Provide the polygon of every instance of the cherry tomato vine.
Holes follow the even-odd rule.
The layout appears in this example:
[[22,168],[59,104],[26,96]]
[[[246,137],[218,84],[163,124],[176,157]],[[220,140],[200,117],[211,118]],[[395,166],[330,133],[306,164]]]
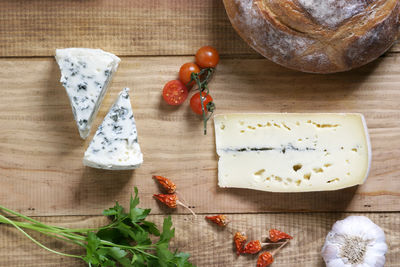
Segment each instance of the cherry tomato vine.
[[192,96],[190,103],[193,111],[197,114],[198,106],[198,100],[200,100],[201,114],[203,118],[204,130],[204,136],[207,132],[207,122],[211,117],[215,109],[215,105],[209,93],[208,84],[212,77],[214,72],[214,68],[206,68],[197,73],[192,73],[190,82],[195,81],[197,88],[199,92]]
[[182,65],[179,71],[179,80],[168,81],[163,90],[163,99],[170,105],[181,105],[186,99],[190,88],[194,87],[197,92],[193,94],[190,100],[190,106],[193,112],[202,116],[204,128],[204,136],[207,132],[207,122],[211,117],[215,109],[215,105],[211,96],[208,84],[212,78],[219,60],[219,55],[215,48],[208,46],[203,46],[196,52],[195,59],[195,63],[191,62]]

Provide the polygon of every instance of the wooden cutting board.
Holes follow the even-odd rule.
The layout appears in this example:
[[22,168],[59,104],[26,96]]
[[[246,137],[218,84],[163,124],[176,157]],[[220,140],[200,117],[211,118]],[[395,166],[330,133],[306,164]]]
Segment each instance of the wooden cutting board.
[[[95,1],[81,2],[63,2],[64,13],[60,11],[60,6],[50,1],[34,1],[24,9],[22,2],[6,1],[0,8],[0,12],[5,15],[0,20],[0,25],[5,25],[0,36],[0,55],[14,57],[0,58],[0,86],[2,94],[0,105],[0,167],[0,204],[33,215],[95,215],[116,201],[127,203],[134,186],[139,186],[142,204],[157,213],[165,212],[151,197],[160,190],[151,178],[152,174],[166,175],[175,181],[186,203],[199,213],[223,212],[228,213],[280,211],[400,211],[400,184],[397,180],[400,175],[400,71],[398,54],[394,51],[366,66],[350,72],[332,75],[312,75],[288,70],[251,53],[235,35],[226,18],[212,17],[210,29],[199,27],[206,22],[189,14],[193,8],[203,9],[217,6],[220,13],[223,4],[210,1],[193,7],[184,1],[171,1],[177,6],[169,8],[164,1],[157,2],[159,6],[143,0],[133,3],[129,1],[101,1],[104,8],[95,10]],[[368,179],[364,185],[334,192],[298,193],[272,193],[238,189],[222,189],[217,187],[217,160],[212,122],[208,123],[208,134],[203,137],[201,119],[190,111],[187,103],[178,108],[165,105],[161,98],[161,90],[166,81],[176,78],[180,65],[193,60],[193,56],[164,56],[174,54],[193,54],[198,46],[211,43],[223,54],[215,77],[210,86],[217,108],[216,113],[235,112],[360,112],[365,115],[370,131],[373,150],[372,170]],[[120,90],[124,87],[132,87],[133,107],[144,157],[144,165],[136,171],[105,171],[84,167],[82,163],[83,154],[93,134],[85,141],[80,139],[64,89],[59,82],[60,75],[58,67],[52,56],[55,48],[70,46],[100,47],[124,57],[102,105],[93,129],[97,128]],[[163,23],[190,28],[194,31],[177,30],[173,38],[165,31]],[[102,17],[109,28],[85,26]],[[154,53],[161,55],[154,57],[140,56]],[[19,58],[15,55],[45,57]],[[181,43],[165,41],[165,39],[181,40]],[[128,27],[133,19],[137,28]],[[30,27],[37,27],[37,32],[29,31]],[[149,15],[150,6],[157,6]],[[209,31],[217,37],[202,38],[210,35]],[[218,38],[218,33],[229,39]],[[26,40],[23,46],[19,38]]]

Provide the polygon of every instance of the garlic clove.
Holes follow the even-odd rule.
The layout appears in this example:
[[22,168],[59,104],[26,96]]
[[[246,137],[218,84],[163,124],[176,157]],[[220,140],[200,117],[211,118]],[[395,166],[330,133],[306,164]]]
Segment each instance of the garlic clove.
[[368,254],[365,259],[365,262],[370,265],[365,266],[367,267],[372,266],[384,266],[385,262],[385,256],[381,254],[377,253],[368,253]]
[[365,216],[350,216],[345,219],[338,221],[333,225],[332,229],[328,234],[321,253],[327,267],[383,267],[385,262],[385,254],[387,251],[387,246],[385,242],[385,236],[382,229]]
[[337,258],[333,260],[332,260],[328,263],[325,265],[328,267],[351,267],[351,265],[349,264],[345,264],[342,259],[338,258]]

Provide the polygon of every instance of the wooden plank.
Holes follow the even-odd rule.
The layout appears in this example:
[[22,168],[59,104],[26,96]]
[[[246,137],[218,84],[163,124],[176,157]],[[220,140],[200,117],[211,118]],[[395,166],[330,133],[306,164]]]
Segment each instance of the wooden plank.
[[[373,162],[369,179],[363,186],[332,192],[300,193],[288,194],[235,189],[222,189],[217,187],[217,157],[215,151],[213,128],[210,122],[208,136],[202,136],[202,120],[191,112],[187,102],[179,108],[168,106],[162,101],[161,91],[165,82],[176,77],[179,66],[184,62],[191,61],[193,57],[164,57],[124,58],[94,124],[94,130],[98,126],[120,90],[127,86],[133,88],[133,105],[138,127],[139,138],[144,154],[144,165],[136,171],[103,171],[82,166],[82,157],[91,137],[84,141],[79,138],[65,91],[59,82],[60,73],[54,59],[45,58],[27,59],[0,59],[0,81],[2,92],[0,107],[0,203],[4,205],[31,215],[98,215],[104,207],[112,205],[116,200],[126,204],[135,184],[139,187],[143,205],[152,208],[154,213],[161,213],[161,208],[151,196],[159,191],[150,174],[165,175],[175,180],[187,204],[194,206],[195,212],[221,212],[312,211],[400,211],[400,184],[396,181],[400,174],[400,102],[399,56],[392,55],[358,70],[340,74],[323,76],[299,73],[282,68],[265,60],[251,59],[223,59],[211,84],[211,91],[217,106],[217,113],[232,112],[359,112],[364,113],[370,129],[373,151]],[[178,209],[178,213],[186,211]]]
[[222,1],[207,0],[203,1],[171,0],[136,0],[64,1],[42,0],[23,1],[7,0],[0,4],[0,57],[19,56],[53,56],[55,48],[72,47],[98,47],[120,55],[172,55],[193,54],[200,46],[209,44],[216,46],[222,53],[255,53],[236,34],[230,24],[223,7]]
[[[193,0],[135,0],[64,1],[44,0],[2,0],[0,7],[0,57],[11,57],[52,56],[55,48],[72,47],[97,47],[121,55],[184,55],[193,54],[198,47],[208,44],[215,46],[223,54],[256,54],[234,31],[226,15],[222,1],[208,0],[199,1]],[[397,44],[391,51],[399,52],[400,48]]]
[[[300,266],[319,267],[324,265],[320,253],[325,237],[334,222],[347,216],[356,214],[326,213],[311,213],[288,214],[233,214],[229,216],[232,221],[226,229],[221,229],[214,226],[205,221],[202,216],[192,217],[194,216],[176,215],[172,216],[174,226],[177,231],[172,243],[172,248],[177,248],[181,251],[190,253],[192,262],[198,266],[256,266],[257,256],[244,256],[236,257],[232,240],[232,231],[245,231],[250,239],[259,239],[271,228],[278,228],[292,234],[295,239],[275,257],[274,267]],[[50,266],[77,267],[86,265],[79,260],[54,255],[38,247],[18,232],[10,227],[2,225],[0,229],[0,257],[2,266],[22,267],[26,266],[37,267]],[[376,213],[374,214],[365,214],[385,231],[387,242],[389,248],[386,258],[386,267],[400,266],[398,259],[400,254],[400,213]],[[108,223],[103,217],[90,217],[73,216],[69,217],[55,217],[37,218],[47,223],[73,227],[96,227]],[[85,252],[75,247],[34,234],[34,236],[52,248],[65,253],[81,254]],[[162,225],[163,215],[150,216],[150,220],[155,221],[158,225]]]

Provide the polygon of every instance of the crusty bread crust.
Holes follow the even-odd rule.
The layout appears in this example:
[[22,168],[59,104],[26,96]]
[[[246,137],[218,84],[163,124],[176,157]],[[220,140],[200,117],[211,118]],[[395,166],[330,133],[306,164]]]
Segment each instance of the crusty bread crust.
[[279,64],[289,68],[305,72],[320,73],[329,73],[345,71],[365,64],[375,59],[385,52],[396,40],[399,32],[400,24],[400,5],[399,0],[224,0],[225,8],[233,26],[242,38],[248,42],[254,49],[267,58]]

